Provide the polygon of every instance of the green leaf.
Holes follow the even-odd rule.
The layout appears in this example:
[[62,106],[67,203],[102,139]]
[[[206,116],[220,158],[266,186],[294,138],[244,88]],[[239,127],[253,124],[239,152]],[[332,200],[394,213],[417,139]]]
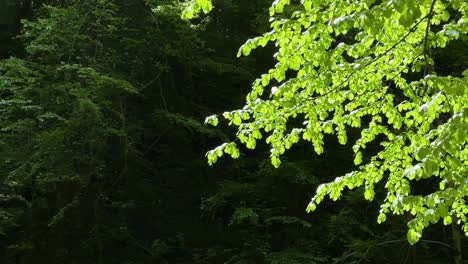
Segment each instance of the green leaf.
[[217,126],[217,125],[219,121],[216,115],[211,115],[213,116],[210,116],[206,118],[204,123],[207,124],[214,125],[212,126]]
[[421,236],[421,234],[417,232],[413,229],[409,229],[407,233],[407,238],[408,242],[412,245],[416,244],[419,240]]
[[443,224],[446,225],[450,225],[452,222],[452,217],[450,216],[447,216],[443,217]]
[[357,152],[354,161],[355,166],[356,165],[358,165],[362,163],[362,152]]
[[379,215],[377,219],[377,221],[379,224],[385,222],[386,220],[386,215],[383,213],[379,214]]

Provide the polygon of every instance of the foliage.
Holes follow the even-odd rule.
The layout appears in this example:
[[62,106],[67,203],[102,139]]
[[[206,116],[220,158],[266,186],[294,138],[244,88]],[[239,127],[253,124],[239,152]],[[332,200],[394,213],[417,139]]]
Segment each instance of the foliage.
[[[3,207],[1,212],[3,232],[2,262],[14,263],[38,260],[54,263],[69,262],[63,259],[79,255],[78,261],[103,263],[105,251],[114,241],[128,240],[131,245],[129,250],[149,252],[154,259],[161,255],[163,242],[154,248],[145,245],[133,236],[130,221],[125,219],[125,213],[134,203],[124,196],[132,194],[134,186],[126,184],[127,191],[122,195],[122,188],[113,189],[129,176],[130,167],[136,172],[135,164],[138,159],[132,147],[139,139],[139,134],[134,134],[137,124],[130,121],[135,110],[129,102],[139,100],[139,82],[149,82],[141,78],[137,82],[134,77],[146,73],[135,64],[128,66],[133,57],[144,57],[133,50],[143,49],[151,44],[128,38],[144,30],[129,27],[136,20],[131,20],[121,12],[125,7],[127,11],[140,6],[133,4],[127,5],[110,1],[60,1],[60,3],[50,3],[35,10],[36,17],[30,21],[23,21],[22,34],[18,37],[24,44],[25,55],[21,58],[11,57],[0,62],[0,86],[2,110],[0,139],[2,143],[1,186]],[[177,51],[175,44],[163,47],[155,58]],[[111,218],[114,209],[120,212],[115,221],[105,221]],[[151,12],[147,12],[148,27],[153,19]],[[134,179],[136,185],[141,185],[138,174]],[[61,245],[51,246],[58,240],[64,240]],[[141,253],[135,254],[130,259],[137,259]],[[165,35],[151,32],[154,37]],[[42,248],[44,243],[51,245],[46,249]],[[159,65],[155,68],[162,71],[164,67]],[[177,18],[178,14],[174,13],[172,18]],[[187,39],[194,35],[186,34]],[[73,249],[67,247],[71,242]],[[75,236],[80,238],[73,242]]]
[[[248,159],[233,146],[231,154],[238,153],[239,161],[221,160],[214,166],[207,166],[203,154],[208,147],[220,141],[228,142],[233,131],[221,121],[218,128],[204,127],[202,120],[207,114],[242,105],[244,92],[255,76],[273,66],[273,44],[255,53],[255,57],[234,58],[235,53],[242,41],[267,30],[269,0],[221,0],[214,2],[211,13],[195,17],[190,23],[179,18],[186,3],[164,0],[125,1],[121,0],[66,0],[0,1],[0,13],[7,9],[8,33],[0,34],[0,220],[0,263],[18,263],[98,263],[322,263],[445,263],[452,254],[450,239],[441,225],[426,230],[424,240],[413,248],[405,243],[404,219],[388,216],[387,222],[379,226],[373,221],[379,208],[360,200],[365,188],[344,194],[336,204],[324,201],[319,214],[308,214],[303,210],[309,201],[308,192],[319,184],[354,169],[352,148],[339,145],[333,137],[323,138],[327,147],[321,156],[312,153],[311,146],[302,142],[281,157],[282,165],[276,170],[265,157],[269,150],[260,141]],[[449,41],[447,49],[432,49],[435,71],[450,74],[464,67],[467,47],[460,34],[458,41]],[[370,143],[362,154],[365,162],[380,146]],[[429,191],[433,184],[421,180],[416,190],[422,193]],[[285,15],[300,9],[300,4],[284,7]],[[358,137],[358,130],[347,130],[350,141]],[[384,199],[385,192],[376,187],[376,199]],[[11,3],[4,10],[2,3]],[[291,123],[303,122],[298,118]]]
[[[285,8],[291,3],[287,0],[274,1],[270,9],[271,31],[248,41],[240,48],[238,56],[249,55],[252,49],[274,42],[278,51],[275,55],[277,65],[255,81],[244,108],[222,114],[231,124],[238,127],[237,139],[249,149],[255,148],[258,140],[265,138],[271,149],[271,163],[277,168],[281,163],[280,157],[301,139],[312,143],[317,154],[324,153],[324,134],[335,134],[341,144],[347,144],[349,128],[361,129],[361,137],[354,142],[355,163],[359,168],[320,186],[306,210],[311,212],[327,196],[336,201],[344,190],[364,186],[366,200],[374,199],[376,183],[384,182],[387,193],[381,205],[378,222],[385,222],[387,214],[411,213],[412,218],[408,223],[408,240],[412,245],[418,241],[426,227],[440,221],[447,225],[454,219],[468,235],[468,206],[465,201],[468,194],[466,178],[468,163],[466,152],[467,133],[468,69],[459,75],[455,71],[443,76],[434,71],[434,60],[431,56],[432,50],[445,48],[450,41],[466,41],[468,4],[462,1],[393,1],[389,2],[369,1],[302,1],[302,5],[289,9]],[[207,153],[209,164],[213,163],[225,153],[236,159],[239,155],[236,141],[222,145]],[[412,185],[419,180],[438,179],[440,187],[425,194],[418,194]],[[377,142],[383,147],[369,159],[363,160],[363,152],[372,142]],[[193,1],[184,16],[191,17],[193,12],[206,5],[206,1]],[[215,126],[218,122],[218,116],[211,116],[205,121]],[[297,119],[303,120],[303,125],[298,125]],[[272,89],[265,95],[265,89]]]

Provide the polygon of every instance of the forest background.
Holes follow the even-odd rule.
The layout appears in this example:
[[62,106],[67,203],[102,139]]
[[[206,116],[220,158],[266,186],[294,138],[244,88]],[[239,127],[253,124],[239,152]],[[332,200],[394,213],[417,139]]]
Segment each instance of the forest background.
[[[255,151],[243,151],[239,160],[222,159],[209,168],[204,153],[221,142],[232,140],[233,130],[224,124],[216,128],[204,127],[205,116],[242,106],[254,80],[274,65],[274,47],[269,45],[248,57],[236,58],[238,48],[248,39],[268,31],[270,1],[230,0],[217,1],[212,12],[189,21],[180,19],[183,6],[176,1],[150,0],[15,1],[1,0],[0,5],[0,263],[126,263],[451,263],[456,253],[454,242],[459,228],[439,223],[428,228],[420,242],[412,246],[407,241],[405,217],[389,217],[385,223],[377,224],[378,203],[363,201],[363,188],[345,193],[338,202],[325,202],[312,214],[306,214],[305,209],[318,185],[354,169],[354,155],[350,144],[340,145],[334,137],[324,138],[327,147],[322,155],[317,155],[310,144],[300,143],[282,159],[282,166],[276,170],[270,163],[268,146],[259,144]],[[435,59],[439,68],[455,75],[468,67],[468,41],[453,41]],[[432,188],[432,182],[422,181],[418,188],[422,191]],[[467,253],[466,238],[461,238],[462,252]],[[376,200],[382,199],[384,192],[376,188]]]

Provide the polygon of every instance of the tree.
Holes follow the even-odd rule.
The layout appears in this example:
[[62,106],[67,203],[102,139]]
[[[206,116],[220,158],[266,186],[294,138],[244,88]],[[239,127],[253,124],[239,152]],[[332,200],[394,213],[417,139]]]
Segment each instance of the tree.
[[[235,19],[231,25],[221,20],[196,27],[180,19],[181,8],[176,2],[152,1],[153,12],[143,1],[48,1],[35,1],[31,15],[22,21],[21,33],[10,43],[14,31],[4,38],[14,49],[5,48],[5,54],[12,57],[0,60],[0,101],[2,112],[0,119],[0,204],[0,263],[137,263],[192,262],[219,243],[220,231],[211,229],[213,223],[200,220],[200,197],[208,194],[216,183],[232,173],[227,170],[219,172],[207,167],[202,153],[212,141],[227,137],[217,129],[207,128],[200,122],[207,114],[242,98],[234,95],[240,85],[247,86],[252,76],[252,63],[242,63],[231,55],[245,37],[240,37],[233,30],[228,52],[223,33],[239,24]],[[236,3],[223,9],[239,14]],[[252,23],[244,19],[243,35]],[[7,23],[20,26],[20,16]],[[225,87],[222,94],[214,93],[219,85]],[[243,242],[235,235],[232,240]],[[221,48],[215,53],[212,46]]]
[[[238,56],[250,54],[253,49],[273,43],[277,49],[275,66],[256,80],[243,108],[206,118],[207,123],[217,125],[219,116],[223,117],[232,125],[237,127],[237,140],[223,144],[207,153],[208,163],[213,164],[225,153],[234,158],[239,157],[239,143],[252,150],[263,137],[270,147],[272,164],[277,168],[281,163],[281,156],[301,139],[312,143],[317,154],[324,152],[324,139],[326,134],[336,135],[340,144],[347,144],[350,129],[360,131],[360,137],[353,142],[356,169],[328,183],[320,184],[307,209],[310,213],[327,196],[333,200],[339,199],[344,189],[365,188],[364,198],[373,201],[377,184],[384,184],[386,196],[381,203],[378,223],[384,222],[388,214],[402,215],[408,212],[411,216],[406,237],[412,245],[419,240],[425,228],[440,221],[447,225],[453,222],[461,226],[468,237],[467,203],[468,187],[468,157],[466,149],[468,125],[468,71],[466,62],[460,65],[463,70],[446,73],[436,63],[438,54],[443,54],[451,43],[466,43],[468,28],[468,2],[456,0],[446,1],[428,0],[390,1],[302,0],[300,4],[291,4],[289,0],[276,0],[270,8],[271,31],[249,40],[240,48]],[[188,4],[183,17],[191,18],[199,12],[208,12],[212,7],[209,0],[194,0]],[[438,183],[435,188],[422,192],[415,187],[416,183],[424,180]],[[372,152],[365,148],[373,144],[380,145],[378,151]]]

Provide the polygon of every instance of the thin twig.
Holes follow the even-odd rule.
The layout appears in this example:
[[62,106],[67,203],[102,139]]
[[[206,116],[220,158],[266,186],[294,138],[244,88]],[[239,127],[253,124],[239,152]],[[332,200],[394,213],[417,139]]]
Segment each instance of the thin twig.
[[162,137],[164,135],[172,128],[172,125],[169,125],[156,139],[143,153],[143,156],[147,154],[159,141]]
[[163,105],[166,111],[168,111],[167,103],[166,102],[163,92],[163,86],[161,81],[159,78],[159,82],[160,94]]
[[162,71],[160,72],[151,80],[147,83],[140,87],[138,90],[141,91],[143,90],[152,84],[159,79],[159,78],[162,73]]
[[[428,59],[429,48],[428,39],[430,29],[431,25],[431,21],[436,0],[432,0],[431,6],[429,12],[427,16],[427,22],[424,39],[424,57],[425,63],[424,74],[423,78],[424,77],[431,72]],[[425,91],[427,91],[427,82],[425,82]]]
[[[85,20],[89,15],[91,12],[97,10],[98,6],[97,4],[95,8],[90,10],[84,15],[79,24],[78,27],[75,32],[73,38],[72,43],[67,61],[67,64],[70,64],[71,59],[75,44],[77,36],[83,25]],[[114,0],[107,2],[103,7],[103,9],[107,7],[110,4],[114,2]]]
[[[366,259],[367,254],[368,254],[371,249],[377,247],[387,244],[403,242],[405,242],[408,240],[406,239],[399,239],[397,240],[390,240],[381,242],[374,245],[369,246],[365,252],[363,256],[358,262],[358,264],[361,263],[362,260]],[[420,240],[420,242],[431,244],[436,244],[440,245],[453,249],[453,247],[447,244],[440,241],[428,240]]]

